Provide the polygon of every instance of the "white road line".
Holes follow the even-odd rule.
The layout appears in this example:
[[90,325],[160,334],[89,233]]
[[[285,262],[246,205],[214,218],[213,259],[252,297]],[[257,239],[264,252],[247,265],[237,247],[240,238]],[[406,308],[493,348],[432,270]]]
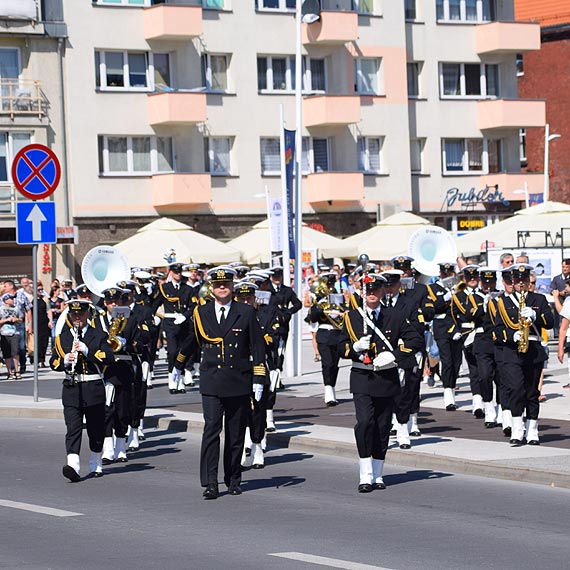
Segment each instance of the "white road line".
[[347,570],[390,570],[386,568],[353,562],[330,558],[295,552],[284,552],[280,553],[271,553],[268,555],[314,564]]
[[57,517],[65,517],[82,516],[82,513],[79,513],[31,504],[0,499],[0,506],[33,512]]

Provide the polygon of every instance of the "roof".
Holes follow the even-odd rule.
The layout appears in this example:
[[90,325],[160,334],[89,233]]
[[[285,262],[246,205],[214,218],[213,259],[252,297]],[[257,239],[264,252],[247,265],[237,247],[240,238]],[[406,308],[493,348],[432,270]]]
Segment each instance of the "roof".
[[535,21],[540,23],[542,27],[562,25],[570,22],[570,0],[515,0],[515,21]]

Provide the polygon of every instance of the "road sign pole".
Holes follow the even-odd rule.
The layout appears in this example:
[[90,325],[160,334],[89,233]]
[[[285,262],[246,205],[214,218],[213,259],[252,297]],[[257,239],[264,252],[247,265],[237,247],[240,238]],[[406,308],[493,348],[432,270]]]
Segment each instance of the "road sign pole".
[[39,402],[39,389],[38,366],[38,283],[38,268],[37,263],[38,249],[38,245],[34,244],[32,249],[33,263],[33,270],[32,274],[33,278],[33,292],[32,315],[32,331],[34,336],[33,359],[34,381],[33,394],[34,402]]

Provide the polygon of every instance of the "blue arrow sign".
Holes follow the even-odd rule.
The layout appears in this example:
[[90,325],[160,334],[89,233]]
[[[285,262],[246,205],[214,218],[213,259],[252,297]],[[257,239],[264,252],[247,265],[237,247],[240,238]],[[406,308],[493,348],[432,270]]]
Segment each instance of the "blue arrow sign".
[[56,243],[57,239],[56,234],[56,226],[55,203],[51,202],[18,202],[16,213],[16,240],[18,244],[24,245],[46,243]]

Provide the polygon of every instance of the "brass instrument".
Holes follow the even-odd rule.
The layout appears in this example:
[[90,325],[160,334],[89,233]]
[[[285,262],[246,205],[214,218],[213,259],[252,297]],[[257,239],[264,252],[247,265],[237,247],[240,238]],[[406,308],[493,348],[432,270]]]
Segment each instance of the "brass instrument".
[[198,295],[200,304],[203,305],[209,301],[213,301],[214,299],[213,295],[211,282],[207,281],[200,287]]
[[330,294],[330,291],[327,299],[323,298],[319,304],[325,316],[331,325],[332,324],[339,331],[342,327],[344,318],[345,308],[342,303],[343,298],[342,295],[336,294]]
[[526,305],[526,292],[521,285],[520,300],[518,314],[518,319],[519,331],[521,336],[518,342],[517,351],[520,353],[527,353],[529,346],[529,333],[532,322],[531,320],[522,316],[522,312]]
[[79,340],[79,324],[75,324],[72,330],[72,335],[73,337],[71,354],[75,356],[72,362],[70,370],[71,382],[74,383],[77,375],[76,370],[77,359],[78,355],[77,344]]
[[108,337],[107,341],[111,346],[114,352],[118,352],[123,348],[123,344],[119,337],[119,336],[123,331],[125,327],[127,322],[127,318],[123,315],[119,315],[114,317],[110,327],[108,331]]
[[330,293],[330,289],[328,285],[327,279],[319,276],[314,279],[313,283],[310,288],[310,292],[311,292],[313,296],[314,302],[317,302],[328,296]]

